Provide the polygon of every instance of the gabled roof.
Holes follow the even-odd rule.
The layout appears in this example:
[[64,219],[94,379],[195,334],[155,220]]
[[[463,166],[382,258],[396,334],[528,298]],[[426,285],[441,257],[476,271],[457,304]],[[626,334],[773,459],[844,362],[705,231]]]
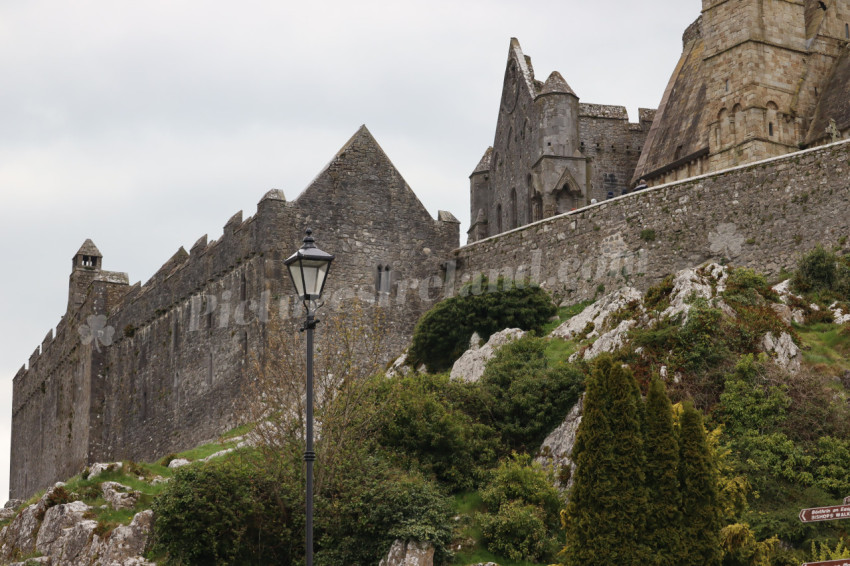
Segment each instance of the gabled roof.
[[548,78],[540,91],[539,96],[552,93],[559,93],[568,94],[578,97],[558,71],[553,71]]
[[529,94],[533,99],[538,93],[534,83],[534,73],[530,57],[524,55],[517,38],[511,38],[510,43],[509,55],[508,60],[514,59],[516,62]]
[[493,151],[493,147],[491,146],[487,148],[487,149],[476,167],[473,172],[472,175],[479,173],[487,172],[491,169],[491,164]]
[[103,257],[102,255],[91,239],[86,239],[74,257],[81,255],[97,257]]
[[294,204],[307,210],[325,210],[329,216],[336,214],[349,214],[356,209],[363,212],[362,203],[368,201],[384,206],[387,210],[381,211],[374,209],[370,211],[383,221],[391,221],[392,211],[404,206],[408,210],[416,209],[424,219],[434,220],[367,128],[363,124],[296,199]]

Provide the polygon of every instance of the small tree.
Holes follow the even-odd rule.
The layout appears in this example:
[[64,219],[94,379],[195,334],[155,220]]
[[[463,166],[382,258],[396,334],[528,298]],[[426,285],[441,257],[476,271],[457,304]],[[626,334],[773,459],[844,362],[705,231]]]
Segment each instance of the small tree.
[[647,509],[644,470],[645,463],[642,434],[641,403],[632,373],[606,355],[598,358],[588,382],[583,417],[578,431],[573,454],[576,465],[575,480],[567,507],[562,516],[566,530],[565,565],[610,564],[643,566],[647,560],[643,541],[645,516]]
[[648,511],[646,517],[646,539],[652,563],[660,565],[673,564],[683,564],[682,545],[682,529],[678,472],[679,462],[679,450],[673,420],[672,406],[661,381],[656,378],[651,381],[646,403],[645,451],[646,455],[646,481],[648,497]]
[[[315,488],[318,494],[326,483],[332,483],[342,460],[368,454],[368,442],[375,438],[379,423],[380,407],[375,405],[374,384],[368,378],[384,369],[383,346],[387,332],[383,311],[378,307],[368,307],[353,299],[338,310],[326,313],[317,331],[314,369],[315,383],[315,414],[317,434],[317,454]],[[243,422],[258,424],[251,433],[268,467],[275,467],[304,451],[306,358],[303,338],[294,323],[273,318],[265,328],[266,346],[253,361],[250,378],[246,385],[242,415]]]
[[686,404],[680,419],[680,446],[679,479],[681,487],[684,553],[685,558],[682,563],[715,566],[720,565],[721,551],[720,540],[721,516],[718,498],[718,484],[716,466],[708,445],[701,415],[691,404]]

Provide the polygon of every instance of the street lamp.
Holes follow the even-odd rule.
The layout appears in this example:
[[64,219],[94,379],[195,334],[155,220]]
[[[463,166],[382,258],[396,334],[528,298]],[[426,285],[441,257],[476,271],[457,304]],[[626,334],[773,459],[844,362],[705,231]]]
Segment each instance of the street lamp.
[[318,321],[315,316],[326,280],[330,265],[335,256],[318,249],[312,236],[312,230],[307,229],[302,247],[283,262],[288,269],[297,293],[307,312],[306,319],[300,330],[306,332],[307,349],[306,408],[306,449],[304,455],[306,467],[306,566],[313,566],[313,464],[316,458],[313,445],[313,332]]

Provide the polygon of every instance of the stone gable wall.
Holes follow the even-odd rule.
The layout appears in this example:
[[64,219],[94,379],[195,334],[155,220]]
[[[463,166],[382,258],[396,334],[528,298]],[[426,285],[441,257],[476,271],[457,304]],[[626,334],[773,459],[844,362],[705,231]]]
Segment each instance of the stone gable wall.
[[[265,322],[276,316],[286,320],[303,318],[303,307],[291,300],[294,291],[282,261],[300,247],[305,228],[312,228],[319,247],[336,255],[325,292],[329,310],[353,296],[385,306],[391,338],[384,344],[387,358],[397,355],[408,341],[417,318],[440,296],[442,262],[459,244],[459,223],[447,212],[433,219],[365,128],[361,129],[295,202],[285,202],[281,193],[270,193],[259,203],[257,214],[243,221],[241,212],[230,218],[217,242],[201,237],[188,253],[181,248],[145,285],[131,285],[100,270],[79,308],[65,314],[53,337],[52,330],[14,379],[10,497],[25,498],[37,490],[80,472],[85,465],[98,461],[152,460],[212,439],[237,424],[239,399],[253,363],[262,353],[266,338]],[[104,316],[109,335],[86,343],[79,331],[93,316]],[[388,293],[376,293],[377,265],[391,265],[392,281]]]

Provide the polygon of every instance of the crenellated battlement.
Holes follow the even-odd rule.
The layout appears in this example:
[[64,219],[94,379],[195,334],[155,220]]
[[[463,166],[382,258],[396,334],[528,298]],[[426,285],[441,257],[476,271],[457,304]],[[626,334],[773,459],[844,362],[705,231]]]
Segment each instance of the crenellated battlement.
[[375,287],[377,266],[392,265],[390,320],[394,336],[386,345],[388,357],[401,350],[416,320],[439,294],[417,293],[417,283],[441,276],[441,262],[459,243],[458,220],[443,210],[433,219],[366,129],[362,127],[295,201],[288,203],[280,190],[267,191],[258,204],[256,214],[245,219],[240,210],[224,223],[222,237],[212,241],[204,234],[187,250],[181,246],[146,282],[129,285],[126,274],[102,271],[102,255],[89,239],[74,257],[69,287],[69,307],[54,331],[50,331],[14,380],[11,494],[20,497],[79,471],[89,462],[122,459],[153,459],[200,443],[235,425],[237,403],[252,359],[264,349],[264,324],[273,316],[288,318],[295,306],[282,260],[300,246],[305,227],[312,227],[321,246],[338,254],[326,292],[331,309],[337,300],[352,296],[380,298]]

